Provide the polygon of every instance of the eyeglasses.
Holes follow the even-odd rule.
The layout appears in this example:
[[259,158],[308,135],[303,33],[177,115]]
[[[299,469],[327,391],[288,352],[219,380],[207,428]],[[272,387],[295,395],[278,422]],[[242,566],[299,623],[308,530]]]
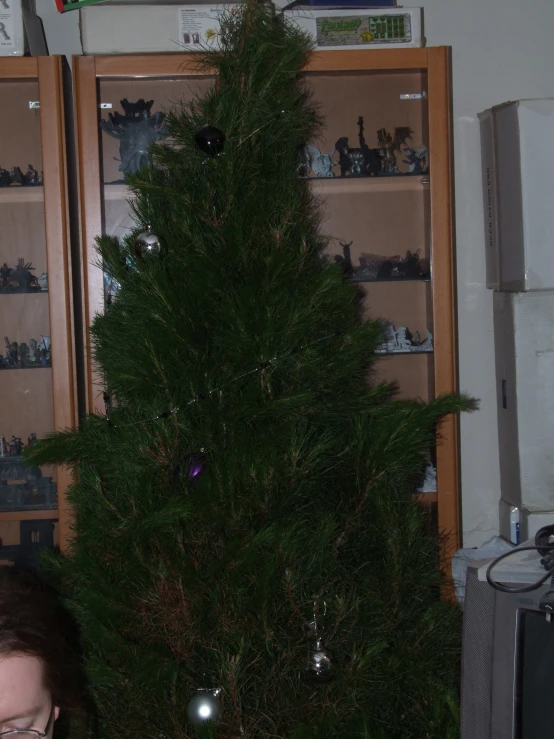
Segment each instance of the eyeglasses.
[[0,739],[8,738],[9,739],[43,739],[46,737],[50,730],[54,714],[54,705],[52,705],[47,724],[43,733],[36,729],[14,729],[2,732],[0,732]]

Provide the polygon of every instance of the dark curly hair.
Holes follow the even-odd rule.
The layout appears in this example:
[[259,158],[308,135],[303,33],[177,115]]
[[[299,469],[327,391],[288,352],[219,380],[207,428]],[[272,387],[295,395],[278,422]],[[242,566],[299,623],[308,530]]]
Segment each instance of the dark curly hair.
[[0,567],[0,656],[17,654],[37,657],[42,664],[45,686],[52,696],[53,704],[61,708],[61,714],[66,720],[73,716],[82,718],[83,712],[84,684],[77,630],[71,617],[58,600],[55,592],[32,574],[19,572],[9,567]]

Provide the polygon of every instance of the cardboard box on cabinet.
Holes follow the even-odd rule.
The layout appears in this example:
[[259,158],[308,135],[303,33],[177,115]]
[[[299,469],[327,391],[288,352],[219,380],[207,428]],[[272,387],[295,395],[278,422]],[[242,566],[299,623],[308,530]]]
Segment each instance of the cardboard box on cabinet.
[[22,56],[28,53],[35,56],[48,54],[41,21],[36,15],[34,0],[9,0],[0,4],[0,57],[11,56]]
[[494,292],[493,300],[499,445],[501,484],[501,496],[507,504],[527,509],[530,513],[554,510],[554,291],[540,291],[519,293]]
[[513,291],[554,290],[554,209],[551,204],[554,187],[554,98],[521,100],[502,104],[480,114],[487,263],[487,286],[501,290]]

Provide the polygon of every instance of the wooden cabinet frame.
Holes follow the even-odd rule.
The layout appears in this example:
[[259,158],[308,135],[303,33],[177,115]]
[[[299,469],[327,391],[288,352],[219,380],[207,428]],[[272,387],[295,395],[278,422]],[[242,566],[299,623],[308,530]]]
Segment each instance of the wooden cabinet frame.
[[[450,55],[447,47],[397,50],[347,50],[314,53],[306,72],[394,71],[421,70],[427,73],[428,91],[429,144],[433,159],[433,169],[430,181],[430,223],[433,247],[432,252],[434,335],[435,339],[434,383],[436,395],[457,391],[457,365],[452,200],[450,88]],[[95,313],[103,310],[103,274],[97,263],[94,240],[102,232],[101,169],[99,142],[98,83],[101,79],[134,78],[182,78],[199,75],[194,58],[189,55],[169,55],[74,57],[75,93],[83,265],[85,346],[90,347],[88,329]],[[460,542],[460,514],[458,418],[449,415],[440,426],[440,441],[437,446],[438,508],[438,529],[444,533],[443,560],[444,569]],[[89,354],[86,363],[87,408],[103,411],[102,395]]]
[[[48,301],[50,318],[54,428],[60,430],[76,427],[77,421],[77,390],[75,365],[71,251],[70,244],[64,103],[62,72],[62,56],[38,57],[0,58],[0,80],[38,80],[41,134],[46,246],[49,287]],[[58,517],[60,545],[64,545],[69,534],[70,514],[64,493],[71,482],[71,472],[65,468],[58,467],[56,471],[58,502],[58,514],[54,511],[13,512],[1,514],[3,520],[19,520]]]

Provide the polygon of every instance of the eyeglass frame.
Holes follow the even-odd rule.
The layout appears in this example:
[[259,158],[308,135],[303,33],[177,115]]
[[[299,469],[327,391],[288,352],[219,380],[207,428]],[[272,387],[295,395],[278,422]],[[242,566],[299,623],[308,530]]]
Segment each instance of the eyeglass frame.
[[27,729],[11,729],[0,733],[0,738],[16,735],[25,734],[32,734],[38,738],[36,739],[44,739],[49,732],[52,724],[52,720],[54,715],[54,710],[55,706],[52,704],[47,724],[44,730],[44,732],[40,732],[39,730],[31,728]]

